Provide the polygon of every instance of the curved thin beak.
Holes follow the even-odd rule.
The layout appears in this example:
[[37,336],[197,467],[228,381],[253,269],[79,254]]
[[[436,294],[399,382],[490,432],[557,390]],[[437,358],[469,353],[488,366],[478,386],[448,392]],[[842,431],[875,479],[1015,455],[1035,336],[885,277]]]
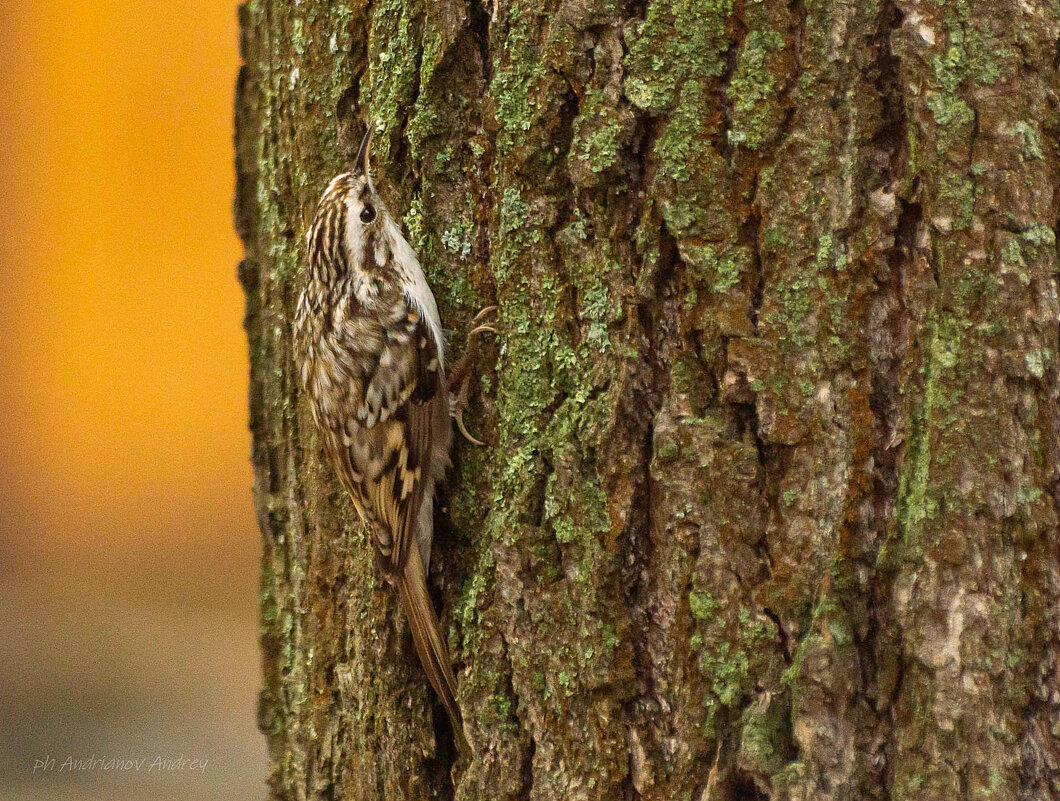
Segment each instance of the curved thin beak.
[[373,128],[370,124],[361,143],[355,161],[355,169],[361,171],[370,182],[370,168],[369,164],[370,160],[371,140]]

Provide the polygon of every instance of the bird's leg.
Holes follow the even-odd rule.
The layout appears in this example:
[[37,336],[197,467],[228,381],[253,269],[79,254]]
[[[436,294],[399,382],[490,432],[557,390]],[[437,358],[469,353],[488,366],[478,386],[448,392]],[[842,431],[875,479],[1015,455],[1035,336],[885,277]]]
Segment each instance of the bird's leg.
[[448,377],[448,387],[450,399],[450,412],[461,435],[474,444],[483,445],[484,443],[474,437],[467,431],[463,419],[463,413],[468,404],[467,394],[471,375],[471,363],[477,350],[477,339],[480,334],[488,332],[498,334],[497,329],[482,321],[489,315],[498,311],[498,306],[490,306],[481,310],[471,321],[472,328],[468,335],[464,357],[453,365]]

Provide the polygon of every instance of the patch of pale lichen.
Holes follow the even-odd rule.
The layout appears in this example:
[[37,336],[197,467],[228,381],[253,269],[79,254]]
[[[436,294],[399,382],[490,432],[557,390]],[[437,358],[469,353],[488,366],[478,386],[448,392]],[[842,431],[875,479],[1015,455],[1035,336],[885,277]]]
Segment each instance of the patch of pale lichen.
[[783,116],[783,112],[778,102],[776,65],[772,64],[774,54],[782,50],[785,44],[783,36],[775,31],[767,29],[749,31],[741,47],[736,69],[727,90],[732,103],[732,123],[728,133],[728,142],[733,145],[757,149],[774,137],[779,131]]
[[[688,318],[703,332],[750,335],[750,305],[754,284],[752,251],[740,242],[743,220],[730,166],[722,152],[728,146],[721,116],[704,106],[702,98],[720,91],[728,51],[733,45],[727,32],[733,11],[730,2],[703,2],[681,3],[655,2],[649,5],[644,22],[637,25],[627,37],[630,52],[626,59],[625,95],[636,106],[663,118],[649,156],[657,165],[645,205],[646,216],[656,210],[676,243],[682,264],[681,291]],[[750,86],[754,79],[749,61],[742,74],[747,116],[755,105]],[[657,257],[657,242],[649,250],[640,245],[646,264],[651,265]],[[653,273],[649,265],[642,278],[649,281]]]
[[[659,191],[664,217],[677,238],[687,235],[709,236],[732,226],[718,225],[725,195],[716,184],[723,171],[720,159],[711,146],[716,127],[704,112],[701,100],[724,71],[724,54],[729,45],[725,26],[733,10],[729,0],[702,0],[686,3],[657,0],[649,5],[646,17],[627,37],[629,52],[626,60],[625,95],[637,107],[650,112],[665,114],[666,121],[653,148],[653,154],[663,166],[665,180]],[[704,204],[717,204],[716,208],[704,208]]]
[[[423,53],[422,30],[423,23],[422,10],[418,3],[401,0],[385,0],[371,5],[372,14],[367,45],[367,74],[363,79],[361,105],[368,110],[370,123],[383,144],[388,142],[393,134],[402,130],[410,114],[420,83],[420,66]],[[377,146],[374,151],[375,168],[387,172],[390,168],[388,147]]]
[[667,112],[684,98],[687,105],[701,107],[697,97],[709,81],[721,75],[724,69],[724,52],[728,44],[724,26],[732,12],[732,0],[693,0],[686,2],[671,0],[654,0],[649,5],[644,21],[635,25],[627,36],[628,52],[625,94],[636,107],[653,112]]
[[[628,109],[618,104],[603,89],[589,90],[582,100],[580,112],[573,124],[573,140],[568,158],[572,171],[577,171],[579,166],[585,164],[594,176],[607,172],[618,163],[618,153],[631,139],[633,119]],[[589,184],[589,180],[579,182]]]
[[747,607],[732,608],[732,604],[727,602],[724,615],[719,604],[705,591],[693,590],[689,597],[689,604],[694,623],[690,646],[697,659],[698,667],[708,682],[710,692],[703,702],[705,711],[704,730],[710,737],[716,736],[715,725],[721,708],[739,708],[760,679],[767,672],[767,666],[774,661],[773,647],[777,633],[775,625],[768,618],[757,616]]
[[500,153],[508,153],[530,129],[539,111],[538,84],[545,73],[545,68],[534,43],[538,22],[536,4],[519,1],[509,4],[507,18],[507,31],[503,43],[498,67],[489,88],[489,93],[496,103],[496,118],[500,127],[496,144]]

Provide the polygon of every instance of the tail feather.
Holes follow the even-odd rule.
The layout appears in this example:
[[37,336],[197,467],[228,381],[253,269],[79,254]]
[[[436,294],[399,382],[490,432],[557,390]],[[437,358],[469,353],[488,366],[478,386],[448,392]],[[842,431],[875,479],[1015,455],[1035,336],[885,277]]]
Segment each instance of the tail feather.
[[462,717],[456,697],[456,682],[452,671],[451,662],[427,588],[422,560],[418,548],[412,547],[408,551],[405,567],[398,581],[405,610],[410,626],[416,650],[430,683],[441,700],[450,718],[458,743],[462,749],[466,749],[467,741],[464,731]]

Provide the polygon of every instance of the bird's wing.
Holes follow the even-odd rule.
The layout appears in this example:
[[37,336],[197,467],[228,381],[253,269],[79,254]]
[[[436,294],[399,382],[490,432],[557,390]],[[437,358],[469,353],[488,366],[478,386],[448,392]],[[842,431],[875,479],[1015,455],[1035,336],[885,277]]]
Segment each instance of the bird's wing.
[[404,566],[409,547],[416,547],[419,512],[426,492],[432,492],[435,473],[432,446],[439,417],[436,406],[445,402],[442,372],[436,344],[427,324],[415,309],[407,307],[387,324],[374,355],[359,354],[360,376],[351,392],[343,430],[333,437],[332,450],[340,473],[371,531],[377,559],[387,574],[398,573]]

